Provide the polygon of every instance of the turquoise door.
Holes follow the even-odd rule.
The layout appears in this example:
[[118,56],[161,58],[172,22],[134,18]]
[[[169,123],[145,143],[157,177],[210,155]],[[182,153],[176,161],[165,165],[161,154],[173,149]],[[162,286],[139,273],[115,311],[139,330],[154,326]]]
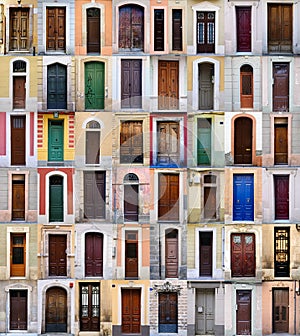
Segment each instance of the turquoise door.
[[63,177],[61,176],[55,175],[50,177],[49,190],[49,222],[63,222],[64,218],[63,217],[63,205],[64,207],[63,200]]
[[105,66],[103,62],[89,62],[85,64],[85,109],[104,109],[104,99],[105,93],[104,95],[105,72]]
[[197,132],[197,164],[200,165],[210,165],[211,163],[211,119],[201,118],[199,118],[197,124],[198,125]]
[[61,120],[51,120],[49,121],[48,134],[48,161],[63,161],[63,144],[64,140],[63,133],[64,135],[63,128],[63,121]]

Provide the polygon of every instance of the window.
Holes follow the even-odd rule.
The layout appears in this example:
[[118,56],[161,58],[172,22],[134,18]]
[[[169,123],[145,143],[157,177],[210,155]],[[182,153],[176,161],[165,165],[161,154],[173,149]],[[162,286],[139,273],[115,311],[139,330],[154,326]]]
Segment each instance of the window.
[[273,111],[276,112],[288,112],[289,110],[289,63],[273,63]]
[[10,302],[10,308],[9,327],[10,331],[28,330],[27,329],[27,321],[28,317],[27,316],[28,308],[27,299],[28,291],[26,290],[9,290]]
[[240,52],[250,52],[251,50],[251,7],[247,7],[237,6],[236,9],[236,16],[237,38],[237,51]]
[[203,218],[209,220],[218,218],[217,217],[217,199],[216,201],[217,194],[216,196],[217,184],[216,186],[217,177],[214,175],[204,175],[203,179],[204,181],[203,189],[204,193],[204,207],[202,215],[203,215]]
[[49,222],[63,222],[64,220],[64,179],[62,176],[58,175],[52,175],[49,179]]
[[12,105],[13,109],[25,109],[26,103],[26,62],[22,61],[23,60],[18,60],[14,62],[13,63],[13,103]]
[[233,177],[233,221],[253,221],[254,219],[254,174],[234,174]]
[[94,276],[102,277],[103,275],[103,235],[99,233],[87,233],[85,236],[85,277]]
[[124,221],[127,222],[134,222],[138,221],[139,217],[139,181],[138,176],[132,173],[128,173],[124,178],[124,182],[123,180],[124,186]]
[[180,9],[172,9],[172,50],[177,51],[182,51],[182,10]]
[[143,122],[139,120],[135,120],[133,121],[121,121],[120,142],[120,163],[143,163]]
[[86,130],[85,153],[85,158],[86,164],[99,164],[100,162],[100,135],[101,135],[99,122],[93,120],[93,121],[88,122],[86,126]]
[[274,269],[274,277],[289,277],[290,275],[290,232],[289,228],[275,227],[274,230],[274,264],[275,262]]
[[197,11],[197,53],[214,53],[215,49],[215,12],[207,12]]
[[47,66],[47,109],[67,109],[67,66],[57,63]]
[[81,283],[80,286],[80,331],[100,331],[100,287],[99,283]]
[[289,175],[274,175],[274,183],[275,205],[275,220],[288,220],[289,218]]
[[277,165],[287,165],[288,163],[288,118],[275,118],[274,121],[274,164]]
[[241,108],[253,108],[253,68],[249,65],[243,65],[240,70],[240,96]]
[[179,221],[179,174],[159,173],[159,189],[158,212],[158,219],[161,220],[168,220],[166,221],[172,220]]
[[24,221],[25,219],[25,175],[21,174],[13,174],[12,177],[12,220],[19,220]]
[[46,24],[46,50],[52,52],[54,51],[65,52],[66,46],[66,7],[47,7],[46,12],[47,19]]
[[66,276],[67,274],[67,236],[62,234],[52,234],[50,235],[49,236],[49,276]]
[[101,43],[100,28],[100,15],[101,13],[99,8],[88,8],[86,12],[87,24],[87,53],[90,54],[100,54]]
[[180,165],[180,127],[179,122],[157,122],[157,146],[158,144],[157,153],[157,165],[161,165],[174,166]]
[[9,48],[10,51],[28,51],[29,47],[29,35],[30,37],[29,28],[29,8],[9,8],[10,21],[10,25]]
[[164,51],[164,10],[162,9],[154,9],[154,51]]
[[105,66],[104,62],[86,62],[85,65],[85,109],[90,109],[95,110],[104,109],[105,95]]
[[174,292],[169,292],[165,293],[161,292],[160,294],[159,292],[159,333],[177,333],[178,327],[178,297],[177,299],[178,294]]
[[19,166],[27,164],[26,163],[26,117],[24,116],[11,116],[11,165],[15,165]]
[[11,259],[10,272],[10,276],[13,277],[23,277],[25,276],[26,268],[26,238],[25,234],[15,234],[11,233],[10,238],[11,249],[10,254]]

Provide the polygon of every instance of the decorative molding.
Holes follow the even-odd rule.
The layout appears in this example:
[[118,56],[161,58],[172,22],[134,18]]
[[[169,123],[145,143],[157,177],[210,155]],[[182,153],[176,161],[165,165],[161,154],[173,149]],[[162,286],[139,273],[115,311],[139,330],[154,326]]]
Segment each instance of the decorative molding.
[[176,292],[179,296],[182,288],[180,285],[175,285],[171,283],[168,281],[165,282],[165,283],[161,285],[155,284],[153,290],[154,288],[155,294],[156,295],[158,295],[158,293],[165,293]]

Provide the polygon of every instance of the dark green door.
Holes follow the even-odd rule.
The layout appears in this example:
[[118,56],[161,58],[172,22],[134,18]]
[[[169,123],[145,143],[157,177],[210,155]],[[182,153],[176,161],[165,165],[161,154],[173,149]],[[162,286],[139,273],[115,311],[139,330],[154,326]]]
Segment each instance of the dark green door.
[[104,109],[104,88],[105,76],[104,72],[105,70],[105,66],[103,62],[89,62],[85,64],[85,109]]
[[47,83],[47,109],[67,109],[67,71],[66,66],[56,63],[48,66]]
[[201,118],[199,118],[198,121],[197,126],[198,124],[197,133],[197,164],[200,165],[210,165],[211,159],[211,119]]
[[49,222],[62,222],[63,220],[63,177],[58,175],[55,175],[50,177],[49,196]]
[[63,140],[64,142],[63,135],[63,121],[61,120],[50,120],[49,122],[48,137],[48,161],[63,161]]

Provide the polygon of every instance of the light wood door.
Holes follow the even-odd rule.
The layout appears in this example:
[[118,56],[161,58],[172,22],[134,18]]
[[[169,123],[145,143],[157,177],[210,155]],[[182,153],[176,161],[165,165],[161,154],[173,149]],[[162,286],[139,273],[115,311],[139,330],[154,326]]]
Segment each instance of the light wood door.
[[179,109],[179,63],[176,61],[159,61],[158,66],[158,110],[164,110]]

